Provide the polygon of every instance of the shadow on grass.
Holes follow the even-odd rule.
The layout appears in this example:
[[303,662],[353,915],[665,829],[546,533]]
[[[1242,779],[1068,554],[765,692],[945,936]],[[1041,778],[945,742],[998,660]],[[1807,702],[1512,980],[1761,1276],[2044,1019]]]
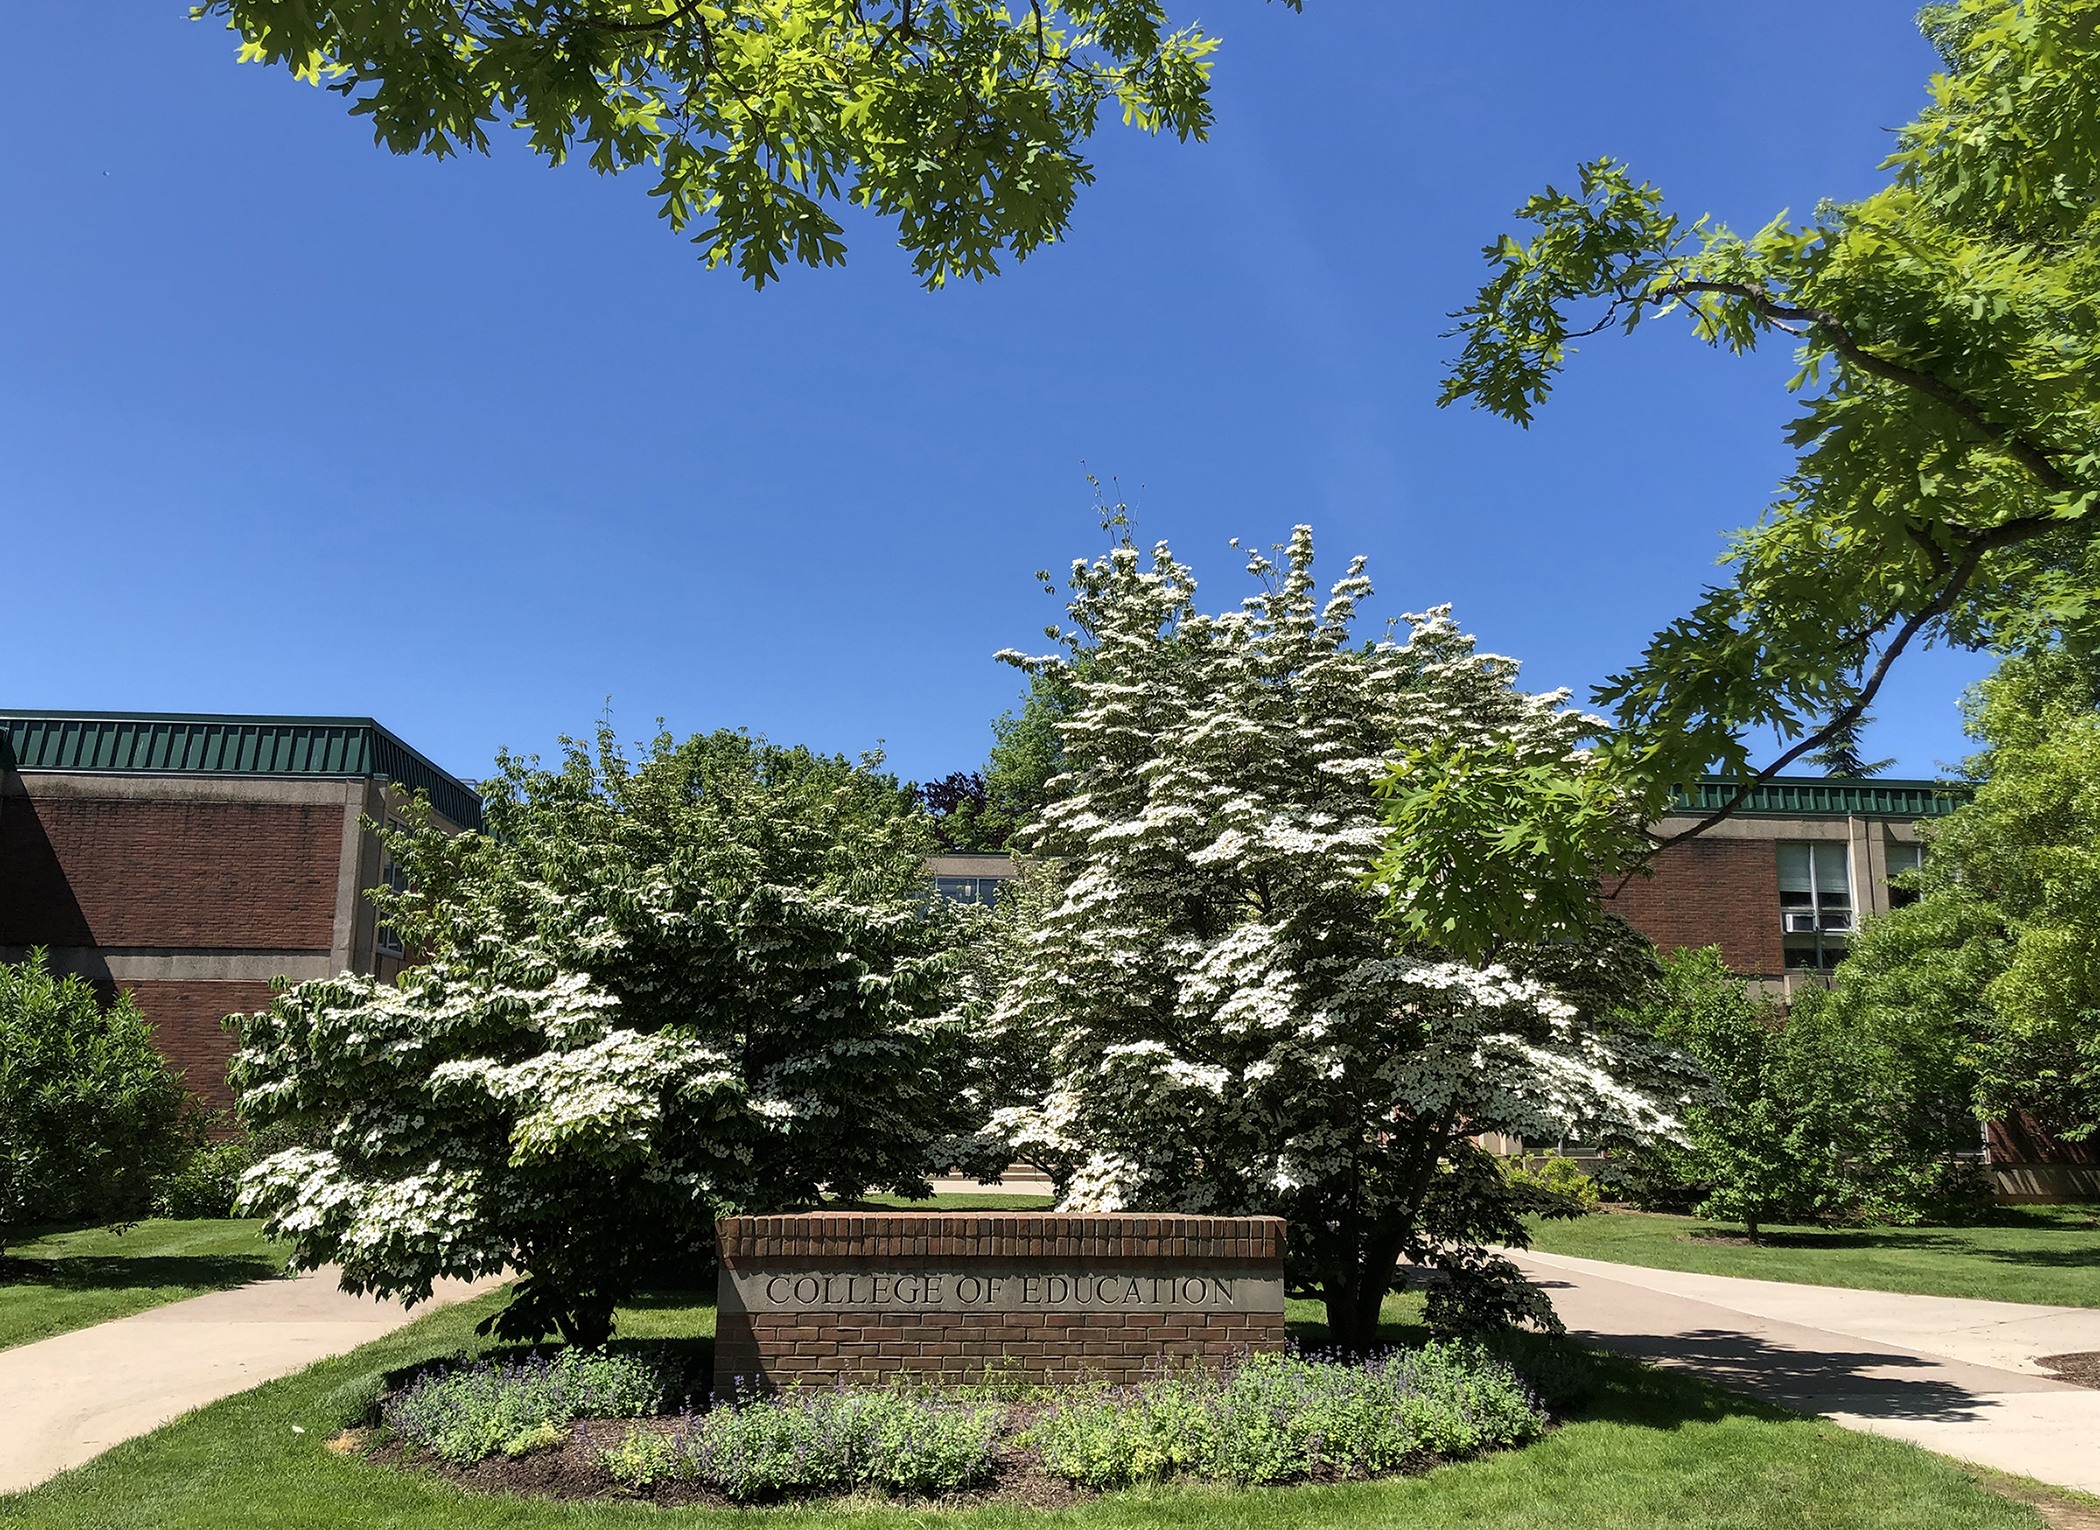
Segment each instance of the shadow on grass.
[[1800,1412],[1690,1375],[1653,1368],[1626,1354],[1574,1345],[1572,1341],[1561,1341],[1581,1351],[1595,1371],[1594,1394],[1565,1413],[1570,1420],[1596,1421],[1667,1430],[1689,1425],[1717,1423],[1730,1418],[1746,1418],[1768,1422],[1784,1422],[1801,1418]]
[[0,1287],[33,1286],[82,1291],[133,1288],[178,1287],[222,1289],[279,1276],[280,1270],[271,1259],[258,1255],[206,1255],[145,1256],[81,1255],[47,1259],[14,1255],[0,1256]]
[[715,1303],[717,1291],[711,1286],[705,1289],[645,1291],[622,1299],[619,1306],[633,1310],[668,1310],[695,1307],[712,1307]]
[[[1682,1240],[1697,1245],[1732,1245],[1763,1249],[1805,1251],[1873,1250],[1895,1253],[1928,1252],[2038,1268],[2081,1268],[2100,1262],[2100,1248],[2090,1244],[2067,1247],[2006,1248],[1977,1243],[1960,1229],[1807,1229],[1765,1232],[1753,1243],[1740,1233],[1718,1228],[1680,1234]],[[2057,1221],[1994,1219],[1976,1226],[2053,1233],[2084,1231]]]
[[[1286,1340],[1302,1351],[1316,1352],[1330,1348],[1329,1326],[1319,1321],[1286,1321]],[[1380,1325],[1377,1334],[1377,1344],[1398,1347],[1418,1347],[1428,1342],[1432,1336],[1428,1328],[1420,1324],[1399,1324],[1387,1322]]]

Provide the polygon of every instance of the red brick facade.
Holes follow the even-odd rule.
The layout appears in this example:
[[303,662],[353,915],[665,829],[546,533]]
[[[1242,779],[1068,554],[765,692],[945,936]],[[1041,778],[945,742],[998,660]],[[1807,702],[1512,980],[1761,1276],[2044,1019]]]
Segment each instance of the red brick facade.
[[[716,1225],[723,1270],[715,1359],[715,1387],[773,1387],[798,1381],[874,1380],[904,1372],[959,1378],[1005,1369],[1057,1384],[1099,1377],[1117,1383],[1139,1379],[1166,1357],[1206,1359],[1283,1347],[1282,1277],[1284,1226],[1280,1219],[1087,1214],[851,1213],[725,1219]],[[800,1282],[809,1288],[794,1310],[747,1310],[734,1287],[739,1276],[778,1283],[784,1296]],[[965,1310],[898,1310],[877,1296],[886,1289],[922,1295],[930,1282],[944,1282]],[[1025,1296],[1087,1284],[1112,1310],[1032,1310]],[[1232,1310],[1204,1310],[1205,1294],[1230,1289],[1243,1304]]]
[[253,1012],[267,1007],[271,996],[270,984],[258,982],[143,982],[126,984],[151,1025],[156,1045],[195,1094],[215,1110],[231,1109],[233,1102],[224,1067],[235,1049],[235,1037],[220,1025],[228,1014]]
[[1666,953],[1718,944],[1730,969],[1749,976],[1778,976],[1784,969],[1779,908],[1777,859],[1773,840],[1697,839],[1666,849],[1655,858],[1652,876],[1635,876],[1607,904]]
[[2090,1142],[2064,1142],[2050,1135],[2030,1116],[2017,1114],[2005,1119],[1988,1123],[1985,1129],[1991,1160],[1996,1163],[2100,1166],[2100,1151]]
[[0,946],[329,950],[333,942],[345,816],[340,805],[6,796],[0,807]]

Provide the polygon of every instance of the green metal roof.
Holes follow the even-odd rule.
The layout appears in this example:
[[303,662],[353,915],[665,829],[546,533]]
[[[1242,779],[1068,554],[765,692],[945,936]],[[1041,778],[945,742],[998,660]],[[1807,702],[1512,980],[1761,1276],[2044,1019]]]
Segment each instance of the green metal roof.
[[426,791],[436,812],[465,829],[482,829],[482,805],[478,791],[440,768],[370,718],[281,717],[95,712],[0,712],[0,768],[85,772],[283,777],[382,778],[407,789]]
[[[1776,776],[1754,787],[1736,813],[1750,815],[1881,817],[1911,820],[1944,816],[1969,800],[1973,789],[1965,784],[1933,781]],[[1740,783],[1727,777],[1706,777],[1693,790],[1673,789],[1673,800],[1680,811],[1707,813],[1721,809],[1735,794]]]

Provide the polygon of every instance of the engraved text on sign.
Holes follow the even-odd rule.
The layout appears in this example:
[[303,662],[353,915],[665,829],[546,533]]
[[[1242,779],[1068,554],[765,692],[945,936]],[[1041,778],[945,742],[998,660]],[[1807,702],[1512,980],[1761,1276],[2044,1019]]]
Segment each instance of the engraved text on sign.
[[757,1312],[814,1311],[986,1312],[1059,1311],[1199,1312],[1220,1314],[1281,1312],[1283,1305],[1282,1279],[1274,1275],[1181,1271],[1084,1271],[1046,1273],[1038,1269],[906,1270],[724,1270],[722,1297],[726,1310]]

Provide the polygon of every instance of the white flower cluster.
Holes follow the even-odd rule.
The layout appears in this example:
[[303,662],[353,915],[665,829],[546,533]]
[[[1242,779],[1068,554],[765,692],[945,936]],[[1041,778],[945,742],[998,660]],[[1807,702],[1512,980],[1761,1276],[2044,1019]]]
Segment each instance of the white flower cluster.
[[1000,1111],[990,1129],[1017,1146],[1042,1142],[1084,1157],[1068,1205],[1289,1210],[1318,1226],[1360,1215],[1368,1227],[1421,1188],[1412,1183],[1474,1133],[1643,1137],[1673,1129],[1672,1107],[1647,1085],[1668,1075],[1667,1060],[1635,1039],[1617,1037],[1548,986],[1496,965],[1473,966],[1395,942],[1372,874],[1386,839],[1376,785],[1403,750],[1437,737],[1512,742],[1528,758],[1569,759],[1587,725],[1557,694],[1519,693],[1513,661],[1476,653],[1443,608],[1416,618],[1409,642],[1356,643],[1349,632],[1357,601],[1370,591],[1359,561],[1321,603],[1311,580],[1311,534],[1299,527],[1281,566],[1251,558],[1268,591],[1223,616],[1197,612],[1191,575],[1161,546],[1148,561],[1129,545],[1074,571],[1072,658],[1019,660],[1028,666],[1065,665],[1075,704],[1063,723],[1069,789],[1030,829],[1054,892],[1025,931],[993,1021],[1040,1038],[1056,1083],[1036,1105]]
[[301,1265],[341,1262],[351,1287],[424,1297],[435,1279],[516,1268],[554,1320],[602,1318],[631,1271],[704,1254],[718,1212],[808,1204],[822,1187],[900,1189],[924,1183],[929,1142],[970,1131],[978,1119],[958,1098],[963,1036],[949,994],[963,925],[945,906],[919,907],[924,827],[901,806],[894,784],[851,766],[731,734],[664,741],[632,765],[603,737],[595,753],[576,745],[559,773],[504,760],[491,809],[501,833],[415,841],[427,888],[400,905],[428,958],[390,985],[350,975],[288,989],[264,1013],[246,1017],[232,1073],[251,1122],[292,1126],[311,1144],[267,1157],[244,1180],[243,1204],[295,1239]]

